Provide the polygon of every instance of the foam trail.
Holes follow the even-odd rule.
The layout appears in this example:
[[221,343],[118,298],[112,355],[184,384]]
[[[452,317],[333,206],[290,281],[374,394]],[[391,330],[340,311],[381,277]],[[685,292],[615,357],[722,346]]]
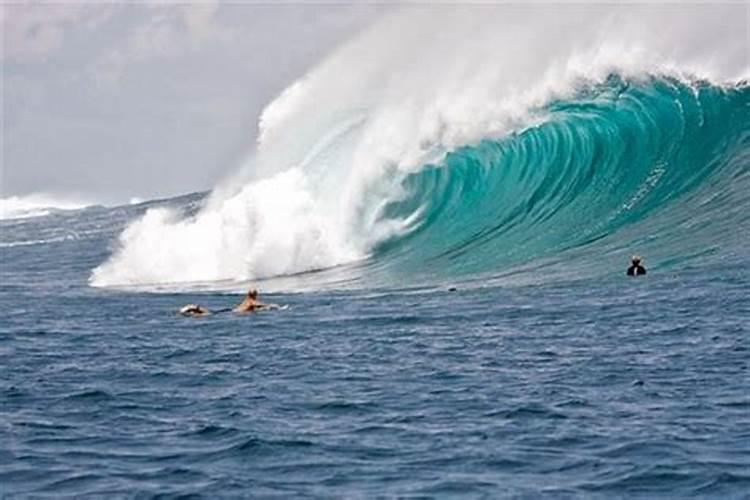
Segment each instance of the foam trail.
[[643,79],[648,75],[672,75],[686,79],[706,78],[719,84],[749,77],[745,40],[747,25],[744,6],[559,6],[448,6],[409,8],[381,20],[360,36],[341,47],[268,106],[261,117],[258,149],[242,171],[219,185],[198,214],[187,218],[166,209],[153,209],[123,232],[114,255],[92,273],[91,284],[100,286],[252,279],[318,269],[368,257],[380,243],[418,228],[421,218],[419,208],[396,217],[387,216],[389,205],[406,197],[404,179],[428,165],[438,163],[451,151],[489,139],[498,139],[546,122],[549,102],[569,97],[615,72],[626,78]]

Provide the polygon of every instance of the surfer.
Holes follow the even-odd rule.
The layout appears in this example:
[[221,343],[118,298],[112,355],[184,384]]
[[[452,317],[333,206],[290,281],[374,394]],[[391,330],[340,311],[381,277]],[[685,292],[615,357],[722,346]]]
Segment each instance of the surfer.
[[633,276],[646,275],[647,273],[646,269],[641,264],[641,258],[637,255],[632,257],[631,262],[631,266],[627,270],[627,276]]
[[258,300],[258,291],[255,289],[250,289],[242,302],[233,308],[226,308],[214,310],[213,311],[203,306],[196,304],[188,304],[182,307],[179,312],[184,316],[197,317],[205,316],[225,312],[246,313],[250,313],[261,310],[282,310],[287,307],[276,304],[267,304],[263,303]]
[[246,298],[232,310],[235,312],[240,313],[246,313],[268,308],[271,306],[258,301],[258,291],[255,289],[250,289],[247,294]]

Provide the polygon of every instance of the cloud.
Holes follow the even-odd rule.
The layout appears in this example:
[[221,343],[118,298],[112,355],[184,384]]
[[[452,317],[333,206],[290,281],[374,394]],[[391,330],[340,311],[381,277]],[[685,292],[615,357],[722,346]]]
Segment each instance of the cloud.
[[143,63],[154,60],[176,58],[199,49],[208,43],[216,41],[227,42],[232,39],[233,33],[231,29],[216,22],[216,16],[219,6],[217,1],[205,1],[196,3],[178,4],[171,2],[163,2],[147,5],[147,10],[138,12],[140,19],[132,25],[128,35],[106,51],[93,66],[93,76],[96,81],[112,83],[120,79],[130,65],[134,63]]
[[181,5],[183,20],[191,36],[194,40],[201,41],[212,34],[214,26],[214,18],[219,6],[217,1],[212,1],[208,2]]
[[14,3],[2,6],[2,27],[5,39],[5,45],[1,57],[14,62],[32,62],[44,60],[62,48],[67,33],[72,29],[95,29],[115,12],[117,6],[98,4]]

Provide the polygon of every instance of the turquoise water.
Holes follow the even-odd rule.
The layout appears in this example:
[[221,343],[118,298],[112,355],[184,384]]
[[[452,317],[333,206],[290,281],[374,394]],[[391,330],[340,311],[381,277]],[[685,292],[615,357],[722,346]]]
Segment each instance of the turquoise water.
[[699,82],[689,85],[674,79],[652,78],[642,81],[627,81],[613,74],[606,82],[580,92],[576,98],[554,102],[543,109],[545,122],[517,134],[460,149],[448,155],[441,165],[423,170],[406,179],[407,198],[391,206],[388,215],[403,216],[420,210],[419,226],[408,237],[382,245],[380,259],[388,261],[388,268],[411,274],[416,270],[429,276],[496,275],[499,269],[543,262],[548,274],[577,261],[575,276],[605,274],[635,250],[649,255],[660,266],[671,268],[697,256],[729,250],[748,241],[736,241],[737,229],[748,227],[747,208],[750,204],[750,189],[747,178],[749,156],[750,90],[746,87],[726,89]]
[[[0,221],[0,297],[6,313],[0,331],[0,497],[148,497],[155,496],[256,497],[466,496],[475,497],[673,497],[746,498],[750,485],[750,309],[747,298],[750,287],[750,89],[658,78],[631,80],[615,76],[537,111],[544,117],[534,127],[457,149],[438,165],[428,165],[404,179],[402,195],[385,207],[382,217],[401,218],[416,214],[410,231],[381,242],[368,259],[327,270],[259,281],[264,300],[290,305],[288,310],[245,317],[226,314],[196,320],[175,314],[188,301],[219,309],[239,301],[245,282],[107,288],[90,287],[90,273],[117,249],[117,235],[150,208],[170,205],[190,218],[202,203],[203,194],[122,207],[96,207]],[[642,253],[650,275],[634,280],[623,276],[630,254]]]

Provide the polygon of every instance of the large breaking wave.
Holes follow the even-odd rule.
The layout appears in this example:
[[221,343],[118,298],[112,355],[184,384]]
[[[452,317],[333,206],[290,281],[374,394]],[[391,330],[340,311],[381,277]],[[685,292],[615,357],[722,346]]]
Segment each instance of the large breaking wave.
[[750,92],[745,37],[742,6],[711,7],[687,13],[664,7],[573,7],[551,14],[543,7],[446,7],[439,9],[416,9],[389,16],[338,51],[289,88],[263,112],[257,150],[243,170],[216,188],[196,214],[168,208],[153,208],[124,231],[111,258],[92,272],[91,283],[97,286],[143,285],[251,280],[302,273],[347,264],[346,278],[391,283],[509,275],[532,269],[523,276],[578,276],[607,272],[632,251],[644,252],[654,264],[667,266],[700,256],[740,248],[750,223]]

